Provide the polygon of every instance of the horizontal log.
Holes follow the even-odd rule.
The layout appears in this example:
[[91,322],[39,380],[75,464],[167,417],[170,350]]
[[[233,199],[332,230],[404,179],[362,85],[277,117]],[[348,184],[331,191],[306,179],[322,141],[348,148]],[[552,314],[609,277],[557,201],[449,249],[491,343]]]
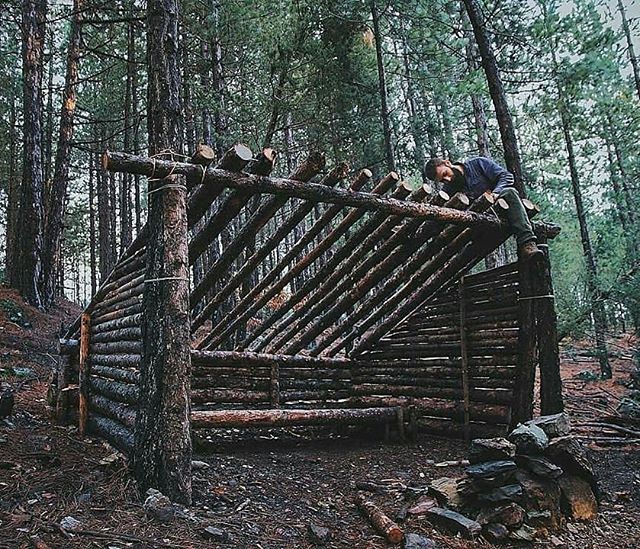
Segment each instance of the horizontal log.
[[248,389],[258,391],[267,391],[270,386],[270,378],[243,378],[235,376],[214,376],[210,377],[204,377],[192,378],[191,383],[192,389]]
[[[371,360],[382,359],[386,360],[393,359],[417,359],[423,357],[459,357],[461,352],[459,344],[455,345],[446,345],[442,344],[418,349],[412,348],[418,346],[404,346],[407,348],[395,349],[385,349],[378,351],[372,349],[361,356]],[[500,356],[504,355],[513,356],[517,353],[517,348],[513,346],[505,347],[474,347],[470,346],[468,349],[468,356]]]
[[226,376],[249,377],[264,379],[270,378],[271,366],[253,366],[249,367],[233,366],[218,366],[212,367],[209,365],[202,366],[193,364],[192,367],[192,373],[193,377],[211,377]]
[[465,276],[465,284],[473,285],[484,280],[492,280],[499,279],[500,277],[518,272],[518,262],[512,262],[495,268],[482,271]]
[[91,355],[90,359],[91,367],[98,365],[121,368],[140,368],[141,362],[141,355]]
[[136,412],[135,408],[109,399],[100,395],[92,395],[90,402],[90,410],[95,411],[99,414],[106,417],[117,421],[133,430],[135,423]]
[[144,278],[142,277],[135,280],[136,285],[122,291],[117,292],[113,292],[113,295],[107,299],[103,300],[100,304],[101,308],[107,309],[112,306],[118,305],[122,308],[122,303],[133,297],[142,296],[144,289]]
[[294,401],[323,400],[322,401],[336,400],[349,398],[351,395],[351,389],[347,390],[321,390],[311,391],[313,390],[305,391],[281,391],[280,396],[281,402]]
[[[416,430],[447,437],[460,438],[465,438],[465,425],[450,419],[426,417],[417,417],[415,425]],[[469,433],[474,438],[490,438],[498,436],[504,436],[508,432],[507,425],[475,422],[470,422],[469,427]]]
[[[446,377],[457,377],[461,376],[461,366],[454,367],[438,366],[424,367],[406,368],[402,367],[388,368],[382,368],[368,367],[360,369],[354,369],[352,378],[357,379],[361,376],[379,376],[383,375],[404,377],[408,376],[418,378],[433,376]],[[512,366],[469,366],[469,372],[471,379],[480,378],[511,379],[515,377],[516,365]]]
[[[142,301],[144,296],[141,294],[126,299],[121,302],[113,304],[108,307],[102,307],[99,303],[94,310],[94,314],[99,321],[108,320],[125,316],[143,311]],[[133,309],[137,307],[137,310]]]
[[329,390],[348,390],[351,386],[351,382],[342,380],[299,379],[284,378],[280,377],[280,389],[283,390],[294,389],[304,391]]
[[128,428],[117,421],[100,415],[95,412],[89,415],[88,422],[88,427],[90,432],[108,441],[113,446],[129,457],[133,455],[134,436],[133,431]]
[[90,393],[97,393],[110,399],[119,402],[129,404],[136,404],[138,401],[138,389],[137,385],[124,383],[108,379],[104,379],[91,375],[89,381]]
[[[245,190],[250,193],[260,193],[279,194],[309,200],[385,212],[389,214],[435,220],[444,222],[504,231],[508,230],[508,225],[493,216],[432,206],[427,204],[408,202],[376,196],[368,193],[343,191],[312,183],[302,183],[288,179],[260,177],[249,174],[240,174],[208,167],[203,179],[205,184]],[[109,171],[133,173],[149,177],[153,174],[157,178],[164,178],[171,174],[183,175],[193,178],[202,175],[202,167],[188,163],[163,160],[107,151],[103,156],[103,167]],[[538,224],[545,230],[548,238],[553,238],[561,230],[557,227]]]
[[321,425],[342,422],[346,423],[359,424],[394,420],[398,414],[398,408],[365,408],[363,409],[321,409],[309,410],[305,409],[243,410],[195,411],[191,413],[191,423],[194,428],[236,427],[275,427],[297,425]]
[[[357,384],[352,387],[352,394],[355,396],[378,395],[401,396],[426,397],[435,397],[451,399],[462,400],[463,396],[463,390],[454,388],[399,386],[393,386],[374,384]],[[512,394],[511,390],[495,389],[483,389],[471,388],[470,395],[471,401],[500,404],[507,404],[511,402]]]
[[215,403],[228,402],[250,404],[270,401],[270,396],[268,391],[251,391],[231,389],[194,389],[191,393],[191,398],[192,402],[197,404],[206,403]]
[[93,335],[104,332],[123,328],[136,327],[141,325],[142,315],[140,311],[135,314],[112,319],[107,321],[97,322],[92,317],[91,333]]
[[143,345],[141,341],[117,341],[113,341],[102,343],[91,343],[90,350],[91,355],[106,355],[129,354],[142,354]]
[[191,350],[191,356],[193,364],[205,365],[213,367],[222,366],[269,366],[275,361],[282,367],[309,367],[332,368],[343,368],[352,363],[350,359],[335,358],[311,357],[300,355],[291,355],[229,351],[211,351]]
[[[431,377],[427,375],[418,375],[414,376],[408,375],[373,375],[364,373],[360,375],[354,375],[352,381],[354,385],[363,384],[394,386],[403,386],[437,388],[462,388],[462,380],[461,373],[451,377]],[[478,389],[512,389],[514,381],[514,378],[494,378],[474,376],[469,376],[469,382],[471,387]]]
[[91,343],[102,343],[118,341],[141,341],[142,335],[141,327],[137,327],[125,328],[107,331],[91,336]]
[[111,379],[131,384],[138,384],[140,375],[139,372],[135,370],[128,370],[106,366],[98,365],[92,361],[91,368],[91,374],[94,375]]

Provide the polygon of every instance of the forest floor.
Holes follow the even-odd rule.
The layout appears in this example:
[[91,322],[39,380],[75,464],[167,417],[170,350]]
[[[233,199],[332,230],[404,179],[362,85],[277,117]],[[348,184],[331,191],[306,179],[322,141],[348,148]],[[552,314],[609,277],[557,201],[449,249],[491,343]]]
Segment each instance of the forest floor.
[[[194,457],[205,463],[194,471],[194,504],[165,525],[149,519],[123,457],[99,439],[79,438],[76,427],[56,426],[50,421],[46,405],[47,380],[54,362],[56,335],[62,321],[71,319],[79,312],[67,302],[51,315],[43,315],[23,304],[14,293],[0,288],[0,383],[17,391],[13,416],[0,422],[0,548],[174,547],[185,548],[210,547],[299,548],[313,547],[308,532],[310,524],[329,528],[332,537],[325,547],[376,548],[388,546],[354,508],[355,481],[369,481],[390,486],[424,486],[439,476],[462,477],[462,467],[440,463],[467,457],[464,443],[424,435],[412,443],[384,443],[379,439],[352,437],[310,441],[289,430],[283,442],[262,438],[248,444],[218,445],[216,452]],[[534,543],[536,547],[599,548],[640,547],[640,454],[638,446],[601,447],[591,443],[589,449],[604,494],[598,518],[590,523],[570,523],[554,537]],[[585,344],[577,341],[563,346],[562,372],[568,407],[573,423],[578,425],[614,408],[625,393],[632,366],[630,350],[638,343],[628,336],[612,337],[614,379],[609,381],[584,381],[577,377],[582,370],[597,371],[595,360],[584,356]],[[404,531],[424,534],[443,548],[492,547],[482,539],[471,542],[439,533],[424,518],[412,517],[403,523]],[[392,518],[406,504],[405,491],[393,490],[371,496]],[[62,531],[59,522],[69,515],[81,522],[74,533]],[[213,541],[205,536],[220,536],[224,541]],[[219,529],[207,535],[207,526]]]

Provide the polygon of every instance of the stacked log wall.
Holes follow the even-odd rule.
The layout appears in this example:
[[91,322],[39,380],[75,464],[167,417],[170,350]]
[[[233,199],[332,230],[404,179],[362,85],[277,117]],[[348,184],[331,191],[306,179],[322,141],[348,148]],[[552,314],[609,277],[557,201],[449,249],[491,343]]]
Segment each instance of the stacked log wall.
[[144,250],[140,250],[120,277],[112,281],[103,298],[94,305],[90,320],[90,329],[88,364],[88,430],[102,437],[129,456],[133,448],[134,427],[137,408],[142,347],[141,323],[142,319],[142,299],[144,288],[145,257]]
[[[382,339],[369,351],[357,357],[362,365],[355,368],[353,391],[358,396],[376,396],[380,399],[404,397],[415,412],[418,425],[429,431],[462,435],[465,430],[465,418],[468,418],[470,431],[478,435],[493,434],[506,430],[510,420],[512,399],[518,361],[518,267],[516,263],[463,278],[464,291],[460,293],[460,282],[456,282]],[[463,361],[461,329],[461,295],[464,302],[464,326],[466,361]]]

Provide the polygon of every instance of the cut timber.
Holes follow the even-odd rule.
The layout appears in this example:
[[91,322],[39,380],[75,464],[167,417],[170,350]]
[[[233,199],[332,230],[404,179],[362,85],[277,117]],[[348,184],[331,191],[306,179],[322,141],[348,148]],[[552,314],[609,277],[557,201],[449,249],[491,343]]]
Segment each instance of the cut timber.
[[196,150],[189,161],[194,164],[204,165],[206,166],[212,163],[215,159],[215,151],[209,146],[205,144],[201,143],[197,145]]
[[133,432],[119,422],[114,420],[94,413],[91,416],[88,425],[90,432],[98,435],[106,440],[127,456],[131,456],[133,448],[134,440]]
[[393,407],[382,407],[378,408],[346,409],[285,409],[263,410],[235,410],[195,411],[190,414],[193,427],[198,428],[227,427],[275,427],[297,425],[320,425],[341,422],[359,424],[395,420],[401,408]]
[[[201,343],[198,348],[214,347],[224,340],[240,325],[247,320],[273,297],[279,293],[288,283],[293,278],[307,266],[299,262],[278,281],[277,278],[299,254],[319,235],[342,210],[339,206],[334,206],[328,208],[318,221],[308,230],[253,289],[245,296],[241,300],[232,311],[228,314],[215,326]],[[355,191],[361,189],[370,179],[372,175],[370,171],[365,169],[361,171],[350,186],[350,190]],[[277,283],[269,287],[273,282]]]
[[81,314],[80,335],[79,372],[79,432],[82,437],[86,433],[89,411],[89,388],[90,370],[88,358],[89,357],[90,335],[90,315],[86,313]]
[[[443,222],[490,229],[507,229],[507,224],[489,215],[460,211],[380,197],[367,193],[352,193],[311,183],[305,183],[279,178],[268,178],[247,174],[239,174],[208,167],[204,179],[205,183],[243,190],[250,193],[280,194],[292,197],[371,210],[383,211],[391,215],[398,215],[435,220]],[[162,178],[174,174],[196,177],[202,174],[201,167],[193,164],[148,158],[124,153],[106,152],[103,158],[103,165],[108,171],[123,172],[149,176],[155,173],[155,177]],[[537,227],[546,232],[548,238],[553,238],[560,232],[558,227],[538,222]]]
[[383,535],[390,543],[396,544],[401,542],[404,536],[403,530],[384,513],[376,504],[371,501],[366,499],[362,494],[358,494],[355,500],[358,507],[379,533]]

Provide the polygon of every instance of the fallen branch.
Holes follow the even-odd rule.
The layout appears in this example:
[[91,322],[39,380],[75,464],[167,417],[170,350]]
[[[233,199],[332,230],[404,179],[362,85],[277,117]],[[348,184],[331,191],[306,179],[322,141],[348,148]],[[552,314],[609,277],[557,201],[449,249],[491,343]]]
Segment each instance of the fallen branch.
[[400,543],[404,536],[404,531],[371,501],[366,499],[362,494],[358,494],[355,500],[358,507],[363,513],[379,533],[380,533],[391,543]]

